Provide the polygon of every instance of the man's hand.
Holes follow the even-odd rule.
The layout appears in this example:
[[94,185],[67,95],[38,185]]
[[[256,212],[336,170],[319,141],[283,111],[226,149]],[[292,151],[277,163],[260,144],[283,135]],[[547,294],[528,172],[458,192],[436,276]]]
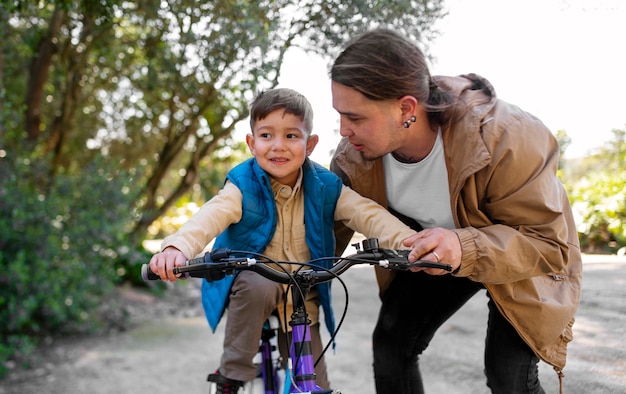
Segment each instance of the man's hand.
[[[450,230],[442,228],[423,229],[415,235],[409,237],[403,241],[403,245],[412,249],[409,255],[409,261],[424,260],[448,264],[452,266],[452,272],[458,269],[461,263],[462,251],[460,241],[456,233]],[[417,268],[411,268],[413,272],[422,271],[432,275],[442,275],[450,273],[442,269],[428,268]]]

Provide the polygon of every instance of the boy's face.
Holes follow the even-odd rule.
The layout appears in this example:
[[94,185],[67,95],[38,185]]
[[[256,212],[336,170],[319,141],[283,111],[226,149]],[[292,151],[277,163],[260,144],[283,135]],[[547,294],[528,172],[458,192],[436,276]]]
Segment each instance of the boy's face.
[[310,156],[319,138],[315,135],[309,135],[310,131],[306,130],[304,123],[299,117],[292,114],[285,113],[284,109],[277,109],[263,119],[257,119],[251,134],[246,136],[246,142],[251,152],[255,157],[261,168],[265,170],[272,178],[283,184],[291,186],[295,185],[302,165],[306,157]]

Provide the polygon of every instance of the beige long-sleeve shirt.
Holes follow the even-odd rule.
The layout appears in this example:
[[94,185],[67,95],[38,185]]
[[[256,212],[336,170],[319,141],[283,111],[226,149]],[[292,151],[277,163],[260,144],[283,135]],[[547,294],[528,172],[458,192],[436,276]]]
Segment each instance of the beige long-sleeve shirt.
[[[239,222],[242,216],[242,193],[233,183],[226,182],[224,188],[215,196],[202,206],[199,211],[174,234],[165,238],[162,243],[161,250],[170,245],[178,248],[188,258],[194,257],[203,251],[208,244],[231,224]],[[408,227],[375,202],[360,195],[344,185],[335,212],[335,220],[343,222],[346,226],[367,237],[377,237],[382,248],[402,248],[402,241],[415,232]],[[264,254],[276,259],[307,261],[309,257],[309,251],[304,239],[304,201],[300,178],[294,188],[271,181],[277,203],[278,222],[275,234]]]
[[[233,184],[227,181],[224,188],[215,196],[202,206],[200,210],[174,234],[165,238],[161,246],[161,251],[170,245],[180,250],[186,257],[191,258],[202,252],[211,241],[231,224],[239,222],[242,216],[242,192]],[[304,194],[302,188],[302,172],[294,188],[272,180],[272,187],[275,197],[277,212],[277,224],[275,232],[267,248],[262,253],[275,260],[306,262],[310,259],[310,252],[305,239],[304,208]],[[382,248],[403,248],[402,241],[415,232],[392,215],[385,209],[373,201],[360,195],[344,185],[335,210],[335,220],[343,222],[347,227],[368,237],[377,237]],[[318,321],[318,308],[308,308],[307,311],[313,323]],[[312,302],[316,295],[313,291],[309,297]]]

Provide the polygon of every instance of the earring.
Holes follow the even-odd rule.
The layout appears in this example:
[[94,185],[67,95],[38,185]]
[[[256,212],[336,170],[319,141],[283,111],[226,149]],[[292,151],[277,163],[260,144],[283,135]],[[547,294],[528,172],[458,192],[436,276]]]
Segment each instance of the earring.
[[403,123],[404,128],[409,128],[411,124],[411,123],[416,121],[416,116],[412,116],[411,118]]

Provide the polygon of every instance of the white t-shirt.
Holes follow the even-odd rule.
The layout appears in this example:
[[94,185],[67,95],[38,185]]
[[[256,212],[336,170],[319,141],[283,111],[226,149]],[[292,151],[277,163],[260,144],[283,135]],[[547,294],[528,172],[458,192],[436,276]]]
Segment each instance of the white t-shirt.
[[417,163],[402,163],[393,158],[392,154],[388,154],[383,157],[387,197],[389,206],[398,212],[417,221],[424,228],[442,227],[449,229],[455,228],[450,205],[450,196],[447,170],[445,162],[441,131],[439,130],[434,147],[427,157]]

